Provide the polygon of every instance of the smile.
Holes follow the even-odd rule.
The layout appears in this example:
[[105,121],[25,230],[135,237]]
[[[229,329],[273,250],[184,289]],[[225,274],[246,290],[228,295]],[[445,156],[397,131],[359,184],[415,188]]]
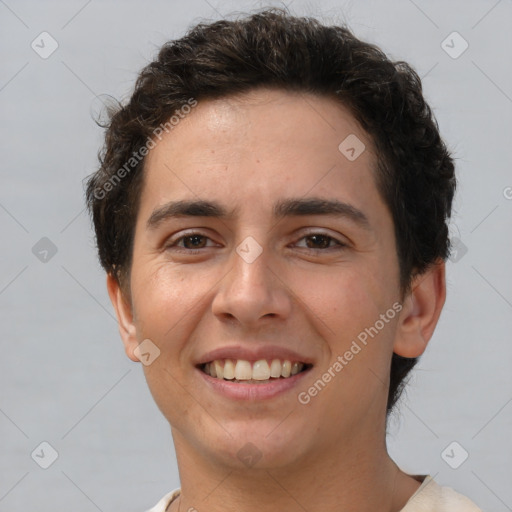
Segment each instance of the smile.
[[312,365],[296,361],[273,359],[271,360],[261,359],[251,363],[250,361],[241,359],[236,360],[230,359],[216,359],[216,360],[203,364],[200,368],[203,372],[212,377],[221,380],[226,380],[234,382],[241,382],[249,384],[260,384],[269,382],[278,379],[287,379],[307,369]]

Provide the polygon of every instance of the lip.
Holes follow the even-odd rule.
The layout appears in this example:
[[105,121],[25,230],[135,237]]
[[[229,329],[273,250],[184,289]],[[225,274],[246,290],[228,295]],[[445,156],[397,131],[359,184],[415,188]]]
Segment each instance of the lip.
[[310,365],[314,365],[314,360],[310,357],[302,355],[292,350],[282,347],[274,345],[267,345],[256,347],[244,347],[240,345],[234,345],[217,348],[200,357],[194,364],[197,367],[215,360],[231,359],[236,360],[245,360],[252,362],[264,359],[270,361],[273,359],[288,360],[292,362],[301,362]]
[[242,401],[253,401],[269,399],[281,395],[297,386],[300,382],[310,371],[311,367],[295,375],[285,378],[276,379],[264,384],[235,383],[231,381],[212,377],[203,372],[200,368],[196,368],[196,370],[209,388],[215,392],[223,395],[231,399]]

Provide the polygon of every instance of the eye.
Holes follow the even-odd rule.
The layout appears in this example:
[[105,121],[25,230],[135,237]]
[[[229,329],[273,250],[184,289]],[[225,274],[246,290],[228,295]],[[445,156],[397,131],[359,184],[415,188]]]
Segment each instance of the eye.
[[305,240],[305,246],[298,244],[296,245],[313,251],[320,250],[326,250],[346,247],[346,245],[333,237],[326,234],[320,233],[314,233],[303,236],[300,240]]
[[[168,243],[166,249],[173,249],[190,254],[198,253],[202,250],[216,245],[209,237],[199,232],[191,232],[176,239]],[[338,250],[348,246],[332,236],[322,233],[311,233],[301,238],[295,245],[301,248],[312,251],[321,251]]]
[[171,249],[176,248],[181,251],[189,253],[193,253],[202,249],[213,246],[213,243],[208,245],[208,241],[212,242],[210,238],[200,233],[196,232],[191,232],[172,241],[166,246],[167,249]]

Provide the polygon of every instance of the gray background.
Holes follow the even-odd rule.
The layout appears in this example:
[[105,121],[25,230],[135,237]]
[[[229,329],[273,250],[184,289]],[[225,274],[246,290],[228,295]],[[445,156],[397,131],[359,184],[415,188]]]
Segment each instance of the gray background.
[[[141,511],[153,505],[161,496],[179,484],[169,427],[149,395],[140,366],[126,359],[106,290],[104,276],[96,260],[93,235],[84,209],[82,179],[94,170],[103,133],[90,118],[98,109],[97,95],[110,94],[120,99],[128,97],[137,73],[165,40],[181,36],[188,27],[204,18],[213,19],[267,5],[248,1],[189,0],[182,2],[44,1],[0,0],[0,106],[1,110],[0,271],[1,356],[0,361],[0,511]],[[458,257],[448,263],[448,300],[438,328],[409,385],[398,415],[389,423],[389,450],[399,465],[410,473],[427,474],[469,496],[487,511],[512,511],[512,371],[512,282],[510,237],[512,216],[511,127],[512,1],[411,1],[309,2],[294,0],[290,7],[293,13],[314,15],[330,23],[346,21],[358,36],[378,44],[394,59],[408,60],[423,78],[426,97],[433,107],[444,137],[456,157],[459,185],[451,233],[461,241]],[[60,46],[48,59],[42,59],[30,46],[42,31],[48,31]],[[470,44],[459,58],[449,57],[440,44],[455,30]],[[31,250],[43,236],[56,245],[57,253],[43,262]],[[442,459],[444,449],[455,440],[461,445],[449,452],[452,461],[462,458],[464,448],[470,457],[455,470]],[[50,462],[51,451],[37,447],[45,440],[58,452],[58,459],[46,470],[35,463]],[[450,43],[453,52],[459,50],[461,41]]]

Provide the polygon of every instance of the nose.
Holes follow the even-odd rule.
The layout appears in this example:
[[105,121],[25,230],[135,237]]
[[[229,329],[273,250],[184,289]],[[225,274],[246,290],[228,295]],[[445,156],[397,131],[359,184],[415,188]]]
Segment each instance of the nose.
[[269,256],[267,251],[263,251],[252,263],[247,261],[234,251],[230,262],[231,268],[222,280],[212,304],[212,310],[215,316],[222,320],[235,320],[245,327],[255,327],[271,318],[284,319],[288,317],[291,311],[292,303],[290,292],[282,276]]

